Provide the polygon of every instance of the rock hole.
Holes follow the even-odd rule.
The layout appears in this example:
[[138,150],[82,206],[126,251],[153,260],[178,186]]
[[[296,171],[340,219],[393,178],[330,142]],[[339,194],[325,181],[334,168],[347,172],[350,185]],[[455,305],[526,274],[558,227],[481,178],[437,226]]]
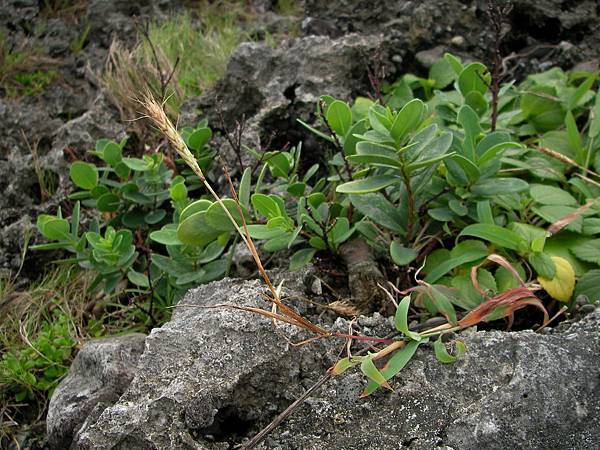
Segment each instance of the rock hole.
[[208,427],[198,430],[200,434],[209,439],[218,442],[228,442],[231,448],[244,437],[245,437],[254,425],[254,421],[245,419],[240,416],[235,408],[231,406],[225,406],[220,409],[215,416],[212,424]]
[[527,399],[528,397],[528,393],[523,393],[522,396],[523,399]]
[[287,99],[292,103],[295,101],[296,97],[296,89],[299,85],[296,83],[290,86],[289,86],[285,89],[283,93],[286,99]]
[[560,42],[562,30],[561,22],[558,18],[548,17],[542,22],[538,19],[528,14],[528,12],[515,7],[511,14],[512,30],[516,31],[523,30],[527,30],[527,35],[541,41],[556,44]]

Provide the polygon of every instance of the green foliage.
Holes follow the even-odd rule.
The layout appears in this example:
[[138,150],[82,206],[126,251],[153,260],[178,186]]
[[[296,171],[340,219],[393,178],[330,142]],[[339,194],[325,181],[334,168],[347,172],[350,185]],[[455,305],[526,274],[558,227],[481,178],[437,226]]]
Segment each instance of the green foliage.
[[10,385],[10,390],[16,402],[21,402],[34,399],[36,393],[46,393],[50,395],[60,379],[66,374],[76,342],[73,338],[72,326],[70,316],[56,308],[47,321],[43,322],[37,335],[25,346],[10,349],[3,354],[0,363],[0,385]]
[[[38,217],[37,226],[42,235],[53,242],[32,247],[41,250],[63,249],[75,255],[72,261],[97,274],[91,288],[101,285],[104,292],[115,295],[126,286],[125,293],[152,298],[159,305],[165,307],[173,305],[192,284],[207,282],[223,276],[227,269],[225,261],[219,259],[229,241],[230,227],[226,227],[218,209],[208,200],[191,201],[187,193],[199,188],[197,182],[185,183],[185,177],[192,178],[186,170],[176,177],[166,165],[162,154],[145,155],[141,158],[123,156],[124,140],[118,143],[102,138],[90,153],[102,161],[101,166],[77,160],[70,166],[70,179],[80,190],[71,194],[70,198],[76,202],[70,219],[64,219],[60,208],[55,216],[43,214]],[[180,132],[202,167],[208,168],[215,153],[207,146],[212,133],[204,121],[194,128],[185,128]],[[97,210],[96,214],[88,224],[87,231],[80,231],[80,225],[88,210]],[[150,307],[148,320],[154,320]]]
[[[365,240],[393,271],[418,271],[417,286],[402,286],[409,293],[398,305],[394,324],[405,339],[381,370],[376,364],[379,353],[345,358],[333,369],[336,374],[358,365],[369,380],[365,395],[384,385],[406,365],[420,344],[436,334],[506,317],[527,304],[544,308],[523,283],[539,282],[549,296],[571,305],[575,295],[585,295],[595,302],[592,287],[598,277],[600,230],[599,177],[600,153],[597,74],[567,73],[557,69],[530,76],[520,84],[510,83],[500,87],[497,108],[491,108],[490,74],[482,63],[464,64],[450,54],[433,65],[427,79],[408,74],[387,88],[382,102],[359,97],[351,104],[324,94],[316,106],[317,124],[300,123],[330,146],[326,161],[301,172],[302,144],[281,151],[253,152],[259,163],[245,169],[239,183],[239,202],[225,198],[222,206],[204,197],[193,199],[189,195],[204,188],[186,168],[176,178],[161,156],[123,157],[123,145],[101,139],[93,153],[105,163],[101,167],[78,161],[71,166],[71,180],[82,190],[71,195],[85,207],[99,210],[102,222],[94,218],[85,233],[79,234],[79,203],[70,217],[41,215],[37,224],[42,235],[56,242],[40,248],[64,248],[73,253],[79,264],[94,271],[108,293],[124,282],[130,291],[156,297],[171,305],[188,287],[216,279],[227,273],[230,260],[220,256],[234,253],[236,227],[245,227],[266,252],[289,251],[291,271],[308,264],[320,251],[336,254],[351,237]],[[195,128],[182,128],[181,136],[206,173],[215,154],[207,147],[212,134],[204,121]],[[409,302],[425,316],[444,316],[447,327],[428,333],[408,329]],[[439,361],[454,362],[465,350],[457,340],[455,355],[449,354],[442,341],[433,344]],[[225,207],[237,225],[229,220]]]

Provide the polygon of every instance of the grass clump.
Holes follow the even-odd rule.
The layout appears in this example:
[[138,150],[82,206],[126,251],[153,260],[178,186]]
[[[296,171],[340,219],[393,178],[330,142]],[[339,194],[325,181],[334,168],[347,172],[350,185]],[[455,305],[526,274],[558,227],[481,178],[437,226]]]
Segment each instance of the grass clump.
[[12,46],[8,41],[5,36],[0,35],[0,88],[4,90],[8,96],[12,97],[25,96],[34,96],[40,93],[55,80],[58,74],[55,70],[48,70],[48,66],[54,65],[55,61],[30,46],[28,42],[24,42],[17,47]]
[[214,84],[224,73],[230,55],[237,45],[250,37],[241,26],[249,14],[239,2],[203,2],[197,9],[198,13],[190,12],[181,13],[161,22],[152,22],[139,29],[137,43],[130,51],[122,43],[114,42],[111,47],[107,64],[102,79],[105,87],[112,101],[119,109],[124,119],[130,120],[138,116],[139,106],[136,94],[141,86],[145,86],[155,97],[166,101],[167,114],[175,118],[184,99],[189,96],[197,95]]

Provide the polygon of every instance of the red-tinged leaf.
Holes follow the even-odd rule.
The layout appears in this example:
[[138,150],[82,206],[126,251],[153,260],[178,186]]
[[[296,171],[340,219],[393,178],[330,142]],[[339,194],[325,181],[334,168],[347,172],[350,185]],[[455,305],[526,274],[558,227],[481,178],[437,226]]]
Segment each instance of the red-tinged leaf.
[[354,367],[360,363],[360,359],[350,359],[349,356],[341,359],[335,364],[331,370],[331,374],[335,376],[341,374],[350,368]]
[[548,321],[548,314],[542,303],[534,294],[531,290],[525,287],[517,287],[509,290],[490,299],[471,311],[462,319],[457,323],[461,328],[473,326],[480,322],[486,322],[506,317],[512,318],[514,312],[529,305],[535,306],[544,313],[544,321]]
[[573,212],[563,217],[551,225],[547,230],[551,235],[553,235],[574,221],[585,212],[595,204],[598,200],[590,200],[589,202],[573,211]]

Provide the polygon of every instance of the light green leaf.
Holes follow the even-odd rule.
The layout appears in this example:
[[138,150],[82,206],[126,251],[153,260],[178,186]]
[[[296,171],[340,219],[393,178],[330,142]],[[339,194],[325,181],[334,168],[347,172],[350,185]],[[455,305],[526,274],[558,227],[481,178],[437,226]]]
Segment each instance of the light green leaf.
[[180,215],[179,221],[182,222],[193,214],[198,212],[205,211],[212,205],[211,201],[205,199],[201,199],[192,203],[185,208],[183,210]]
[[149,286],[148,277],[144,274],[134,271],[136,270],[130,269],[127,273],[127,277],[131,283],[132,283],[137,286],[145,288],[149,288]]
[[413,99],[405,105],[397,114],[391,126],[390,133],[397,144],[400,144],[407,135],[415,130],[421,121],[421,118],[425,109],[424,103],[418,99]]
[[367,357],[362,360],[361,365],[361,370],[364,375],[375,383],[380,386],[387,386],[387,382],[383,375],[377,368],[373,362],[371,358]]
[[193,214],[188,217],[179,224],[177,231],[177,236],[180,241],[185,244],[199,246],[204,246],[218,237],[221,232],[209,226],[206,222],[206,211],[201,211]]
[[402,333],[411,339],[418,341],[422,339],[419,333],[413,332],[409,330],[408,323],[408,313],[410,305],[410,296],[405,296],[398,305],[395,315],[395,324],[396,330]]
[[336,99],[327,107],[326,118],[327,122],[333,131],[340,137],[345,137],[352,124],[352,113],[350,107],[345,103]]
[[[408,363],[411,360],[420,344],[428,341],[425,339],[420,341],[412,340],[403,348],[395,352],[381,372],[385,379],[388,380],[398,374]],[[379,388],[379,384],[371,381],[360,396],[367,396],[369,395]]]
[[245,207],[245,208],[249,208],[250,203],[251,185],[252,169],[248,166],[244,171],[241,178],[238,195],[241,205]]
[[[205,218],[207,225],[215,230],[223,232],[231,231],[235,231],[237,228],[223,209],[223,204],[236,222],[238,227],[243,227],[243,221],[235,200],[227,198],[222,200],[222,204],[215,202],[207,209]],[[246,222],[250,222],[250,218],[245,208],[241,207]]]
[[456,351],[456,355],[450,355],[447,350],[445,345],[442,341],[441,334],[439,339],[433,343],[436,357],[438,361],[444,364],[450,364],[455,362],[465,354],[466,349],[463,341],[457,340],[455,341]]
[[458,87],[463,96],[467,96],[470,92],[475,91],[483,95],[487,92],[491,79],[490,73],[484,65],[478,62],[469,64],[463,69],[458,78]]
[[380,193],[369,193],[367,194],[350,196],[350,201],[354,207],[368,219],[394,232],[399,235],[404,235],[405,231],[402,225],[402,218],[399,210]]
[[70,177],[74,184],[78,187],[82,189],[89,190],[93,189],[98,183],[98,170],[94,165],[90,164],[80,161],[76,161],[70,165]]

